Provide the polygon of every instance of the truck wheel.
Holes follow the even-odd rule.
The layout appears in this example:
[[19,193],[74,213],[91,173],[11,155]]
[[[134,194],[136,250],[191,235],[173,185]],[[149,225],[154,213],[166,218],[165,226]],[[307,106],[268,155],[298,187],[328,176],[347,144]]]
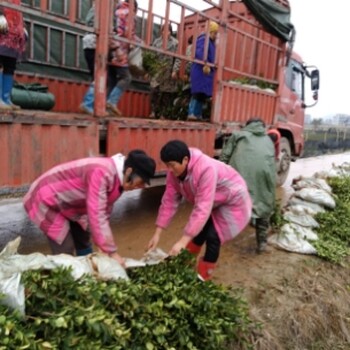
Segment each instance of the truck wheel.
[[279,161],[277,167],[277,186],[281,186],[286,180],[289,172],[291,161],[291,149],[290,144],[287,138],[286,137],[282,137],[280,141],[280,150]]

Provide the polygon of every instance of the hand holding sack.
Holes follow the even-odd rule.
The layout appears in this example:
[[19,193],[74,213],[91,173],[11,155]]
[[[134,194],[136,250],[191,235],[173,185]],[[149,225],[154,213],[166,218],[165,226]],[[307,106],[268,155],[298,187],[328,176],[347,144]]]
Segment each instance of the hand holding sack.
[[6,17],[4,15],[0,15],[0,34],[7,34],[8,32],[8,23]]

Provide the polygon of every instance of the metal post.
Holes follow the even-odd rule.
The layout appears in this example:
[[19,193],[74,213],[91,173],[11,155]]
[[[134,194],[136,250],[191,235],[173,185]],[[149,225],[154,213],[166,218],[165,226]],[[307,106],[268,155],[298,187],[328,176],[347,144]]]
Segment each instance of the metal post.
[[153,28],[153,12],[152,14],[153,8],[153,0],[150,0],[148,6],[147,22],[146,35],[146,39],[145,41],[146,45],[152,45],[153,39],[154,39],[152,34]]
[[165,21],[162,25],[164,29],[165,30],[161,33],[162,35],[162,48],[163,50],[167,50],[168,44],[169,30],[169,26],[170,20],[169,22],[170,6],[170,2],[171,1],[167,0],[166,4],[165,15]]
[[95,6],[96,8],[96,15],[95,28],[97,31],[97,37],[95,61],[95,93],[94,114],[98,117],[104,117],[106,114],[106,99],[107,77],[107,66],[108,44],[110,24],[110,15],[114,0],[108,0],[108,6],[106,6],[106,0],[96,0]]
[[134,0],[129,0],[129,4],[128,23],[127,31],[126,36],[129,40],[134,40],[134,35],[133,37],[134,32],[133,27],[134,29],[135,15],[134,9],[135,5]]
[[48,0],[41,0],[40,3],[40,7],[41,11],[46,12],[47,12],[48,8]]
[[69,20],[73,23],[77,22],[76,21],[77,13],[77,0],[70,0],[69,7]]
[[[217,69],[215,78],[214,83],[214,89],[213,93],[214,101],[212,111],[212,122],[219,122],[222,103],[223,86],[222,82],[224,74],[224,69],[226,53],[227,39],[227,25],[229,5],[229,0],[222,0],[221,5],[221,11],[219,33],[219,44],[216,50],[216,54],[215,61],[217,65]],[[221,118],[221,120],[225,118]]]

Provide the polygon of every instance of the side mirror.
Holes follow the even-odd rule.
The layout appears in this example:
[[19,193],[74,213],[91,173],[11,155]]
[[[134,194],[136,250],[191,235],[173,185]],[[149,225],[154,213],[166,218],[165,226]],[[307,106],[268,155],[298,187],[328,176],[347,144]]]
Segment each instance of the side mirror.
[[[314,91],[318,91],[320,86],[320,78],[319,71],[320,70],[316,69],[311,72],[311,90]],[[316,94],[316,98],[314,97],[315,100],[317,100],[317,92]],[[315,97],[315,94],[314,95]]]

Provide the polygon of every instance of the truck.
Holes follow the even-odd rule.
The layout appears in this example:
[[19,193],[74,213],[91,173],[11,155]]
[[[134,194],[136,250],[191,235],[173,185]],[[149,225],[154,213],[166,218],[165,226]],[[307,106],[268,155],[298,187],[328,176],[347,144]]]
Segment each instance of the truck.
[[[291,161],[295,160],[302,154],[304,143],[303,134],[305,109],[317,103],[319,84],[319,70],[314,66],[305,64],[300,55],[293,51],[295,30],[290,20],[290,5],[288,0],[198,0],[192,3],[178,0],[163,0],[164,12],[160,14],[155,0],[144,0],[137,13],[137,34],[142,40],[136,40],[131,36],[119,39],[146,52],[160,53],[182,60],[181,77],[186,63],[195,61],[193,55],[186,56],[187,39],[191,36],[195,39],[201,32],[206,31],[209,21],[216,21],[219,25],[215,66],[215,79],[210,111],[210,120],[201,122],[183,120],[176,118],[163,120],[149,118],[151,110],[149,80],[135,78],[117,107],[123,112],[123,117],[111,117],[106,111],[106,69],[108,62],[108,40],[113,30],[114,0],[95,0],[96,18],[94,27],[88,27],[83,20],[93,1],[66,0],[58,1],[42,0],[2,1],[1,6],[22,13],[28,33],[27,59],[19,64],[16,73],[16,81],[23,85],[42,84],[55,98],[55,105],[49,112],[33,108],[0,112],[0,144],[2,152],[2,170],[0,174],[0,194],[25,191],[30,183],[43,172],[57,164],[74,159],[91,156],[110,156],[119,152],[126,154],[133,148],[142,148],[155,159],[157,164],[157,177],[161,183],[167,169],[160,159],[159,152],[162,146],[171,139],[179,139],[213,157],[218,157],[227,137],[253,117],[260,117],[268,127],[277,128],[281,134],[280,153],[278,163],[278,185],[283,184],[287,177]],[[93,116],[79,113],[79,106],[90,83],[87,68],[83,57],[82,38],[88,31],[97,35],[95,75],[95,103]],[[178,41],[178,52],[168,52],[164,44],[162,49],[152,47],[152,43],[160,26],[170,24],[174,27]],[[128,0],[133,6],[134,0]]]

